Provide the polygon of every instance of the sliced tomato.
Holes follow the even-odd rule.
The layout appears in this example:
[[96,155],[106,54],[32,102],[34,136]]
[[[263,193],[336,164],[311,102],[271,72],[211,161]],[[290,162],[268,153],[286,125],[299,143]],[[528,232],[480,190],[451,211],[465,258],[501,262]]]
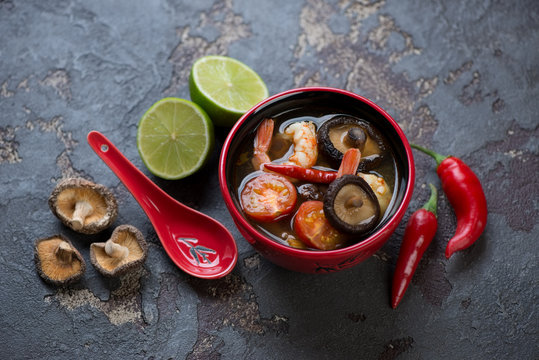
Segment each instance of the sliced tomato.
[[286,178],[277,174],[265,173],[249,181],[245,186],[241,193],[241,204],[243,209],[247,215],[256,220],[266,222],[273,221],[280,217],[292,212],[295,206],[297,199],[297,192],[295,186]]
[[324,215],[323,208],[323,202],[319,201],[308,201],[301,204],[294,220],[294,229],[298,237],[309,246],[315,248],[322,250],[333,250],[343,245],[346,240],[346,236],[331,226]]

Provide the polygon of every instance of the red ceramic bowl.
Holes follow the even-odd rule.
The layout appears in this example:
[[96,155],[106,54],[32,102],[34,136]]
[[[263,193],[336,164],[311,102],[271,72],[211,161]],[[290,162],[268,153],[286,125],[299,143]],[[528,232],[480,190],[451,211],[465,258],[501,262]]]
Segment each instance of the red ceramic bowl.
[[[400,127],[385,111],[368,99],[347,91],[333,88],[314,87],[293,89],[273,96],[259,103],[242,116],[231,130],[222,148],[219,164],[219,175],[220,187],[227,207],[238,229],[248,242],[262,255],[276,264],[291,270],[309,273],[322,273],[338,271],[355,265],[374,254],[386,242],[402,220],[412,195],[415,175],[412,151],[406,138]],[[357,116],[371,122],[384,133],[392,147],[400,176],[394,191],[394,198],[381,222],[365,240],[337,250],[325,251],[296,249],[280,243],[270,238],[253,226],[241,209],[237,189],[232,182],[235,165],[238,158],[242,142],[252,137],[259,123],[266,118],[285,114],[292,111],[294,118],[303,114],[343,113]]]

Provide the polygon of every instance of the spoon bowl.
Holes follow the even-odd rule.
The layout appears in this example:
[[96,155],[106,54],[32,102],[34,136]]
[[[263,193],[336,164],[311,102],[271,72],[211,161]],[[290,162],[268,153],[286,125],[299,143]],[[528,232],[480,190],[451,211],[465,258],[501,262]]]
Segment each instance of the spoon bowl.
[[90,146],[123,183],[140,205],[150,220],[167,254],[176,265],[185,272],[198,278],[213,279],[220,278],[228,274],[234,267],[237,261],[238,255],[236,243],[230,232],[218,221],[206,215],[188,207],[174,199],[156,185],[137,168],[102,134],[96,131],[92,131],[88,135],[87,139]]

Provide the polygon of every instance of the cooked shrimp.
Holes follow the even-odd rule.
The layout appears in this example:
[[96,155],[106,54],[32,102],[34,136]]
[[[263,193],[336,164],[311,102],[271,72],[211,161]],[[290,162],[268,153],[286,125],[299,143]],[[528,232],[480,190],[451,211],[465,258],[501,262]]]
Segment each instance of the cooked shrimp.
[[293,155],[289,157],[289,161],[284,164],[294,164],[305,168],[309,168],[316,164],[318,152],[315,125],[311,122],[302,121],[290,125],[285,129],[284,134],[293,138],[294,148]]
[[373,191],[379,202],[381,215],[382,213],[383,215],[390,202],[392,197],[392,193],[387,184],[383,178],[372,174],[358,173],[358,176],[362,177],[369,185]]
[[359,149],[355,148],[349,148],[344,155],[337,173],[337,178],[347,174],[351,174],[352,175],[356,174],[361,158],[361,153]]
[[254,153],[252,163],[255,169],[260,170],[264,169],[262,164],[272,162],[269,156],[267,153],[271,145],[272,138],[274,126],[274,120],[269,118],[268,119],[264,119],[258,128],[254,143]]

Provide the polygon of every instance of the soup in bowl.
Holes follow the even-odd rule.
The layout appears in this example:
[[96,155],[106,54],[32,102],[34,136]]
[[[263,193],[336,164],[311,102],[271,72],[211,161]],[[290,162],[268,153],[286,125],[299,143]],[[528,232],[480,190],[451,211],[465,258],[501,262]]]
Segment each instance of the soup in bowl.
[[222,148],[219,164],[219,178],[221,191],[228,209],[241,234],[262,255],[276,264],[291,270],[310,273],[320,273],[338,271],[355,265],[374,254],[389,238],[404,216],[412,195],[415,174],[412,152],[407,140],[399,125],[381,108],[366,98],[342,89],[315,87],[294,89],[275,95],[259,103],[242,116],[231,130]]

